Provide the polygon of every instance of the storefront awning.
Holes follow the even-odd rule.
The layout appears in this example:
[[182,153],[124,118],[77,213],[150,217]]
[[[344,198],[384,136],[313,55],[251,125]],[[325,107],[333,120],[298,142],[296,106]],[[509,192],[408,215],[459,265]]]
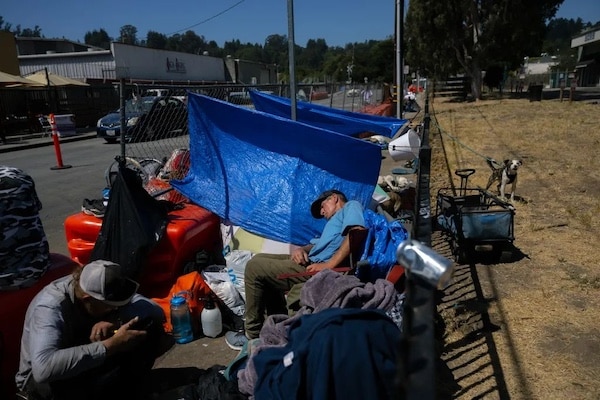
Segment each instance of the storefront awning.
[[579,62],[575,67],[575,69],[580,69],[585,68],[591,64],[595,62],[595,60],[591,59],[593,60],[588,60]]

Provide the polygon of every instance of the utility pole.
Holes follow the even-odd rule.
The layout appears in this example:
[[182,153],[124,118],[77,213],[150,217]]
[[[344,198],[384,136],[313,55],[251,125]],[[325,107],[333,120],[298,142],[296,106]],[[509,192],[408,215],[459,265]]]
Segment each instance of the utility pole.
[[290,82],[291,115],[291,119],[295,121],[296,119],[296,111],[297,107],[296,90],[295,61],[295,52],[294,29],[293,0],[287,0],[288,14],[288,51]]
[[404,0],[396,0],[395,24],[395,28],[396,74],[396,118],[402,119],[403,86],[403,59],[402,55],[403,49],[402,50],[403,34],[403,18]]

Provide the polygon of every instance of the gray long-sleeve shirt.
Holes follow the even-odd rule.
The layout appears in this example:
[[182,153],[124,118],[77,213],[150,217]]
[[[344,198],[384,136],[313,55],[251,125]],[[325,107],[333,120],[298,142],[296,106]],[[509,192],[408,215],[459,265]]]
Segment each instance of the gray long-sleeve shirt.
[[[46,384],[56,380],[70,378],[101,365],[106,357],[106,349],[101,342],[89,342],[89,335],[95,322],[75,300],[73,279],[71,275],[56,280],[45,287],[34,298],[27,309],[21,342],[20,365],[15,381],[18,388],[24,390],[30,378],[39,384]],[[152,301],[136,293],[130,304],[118,309],[118,319],[125,322],[136,316],[142,317],[150,316],[161,322],[165,316],[162,309]]]

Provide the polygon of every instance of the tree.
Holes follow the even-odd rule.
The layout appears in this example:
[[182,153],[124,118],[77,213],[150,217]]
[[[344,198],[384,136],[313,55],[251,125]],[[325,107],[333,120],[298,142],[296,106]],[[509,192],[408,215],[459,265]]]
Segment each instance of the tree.
[[15,36],[28,37],[42,37],[41,30],[41,29],[37,24],[33,29],[29,28],[26,28],[22,30],[20,30],[20,25],[17,25],[17,32],[15,32]]
[[328,49],[325,39],[320,38],[315,40],[313,39],[307,40],[306,48],[302,51],[297,63],[304,65],[308,68],[314,70],[315,72],[319,72],[322,66],[324,59],[326,53]]
[[84,43],[94,46],[106,49],[110,49],[110,44],[112,40],[104,29],[100,29],[86,32],[84,36]]
[[471,78],[471,93],[475,99],[481,99],[482,71],[489,67],[501,67],[505,69],[512,69],[519,66],[524,56],[539,53],[546,30],[545,22],[553,17],[563,0],[541,0],[534,2],[523,0],[500,0],[492,2],[486,2],[474,0],[451,0],[443,2],[428,0],[411,0],[406,19],[406,59],[409,65],[415,66],[432,78],[445,78],[449,75],[462,73]]
[[547,33],[543,44],[542,53],[547,53],[557,57],[558,61],[557,70],[562,71],[569,70],[573,70],[576,64],[577,58],[577,49],[571,49],[571,38],[577,35],[587,28],[591,27],[591,23],[584,24],[581,18],[576,18],[578,20],[559,18],[550,20],[547,27]]
[[12,24],[9,23],[5,21],[4,20],[2,16],[0,16],[0,30],[3,31],[11,32]]
[[131,25],[125,25],[120,28],[120,36],[118,41],[125,44],[129,44],[134,45],[138,44],[137,33],[137,29],[135,26]]
[[248,43],[242,46],[236,55],[236,58],[251,61],[261,62],[262,58],[262,46],[259,44],[254,44]]
[[390,83],[393,82],[395,58],[394,43],[393,39],[391,38],[385,40],[374,42],[370,50],[370,58],[371,62],[369,64],[372,70],[369,72],[370,80],[377,82],[386,82]]
[[239,42],[239,38],[231,41],[225,41],[223,50],[225,55],[225,56],[229,56],[234,57],[242,46],[240,40]]
[[205,49],[207,49],[207,45],[205,40],[203,36],[198,36],[194,31],[188,30],[183,35],[179,34],[175,34],[168,38],[167,43],[167,49],[175,51],[190,53],[195,54],[202,54]]
[[325,56],[325,58],[322,69],[328,79],[335,82],[340,82],[346,80],[346,67],[348,63],[348,59],[343,49],[339,47],[330,48],[328,52]]
[[213,39],[206,44],[206,46],[205,50],[208,51],[209,55],[215,57],[223,58],[225,56],[224,52]]
[[0,17],[0,30],[10,32],[16,36],[27,37],[44,37],[41,33],[41,28],[37,25],[34,26],[34,28],[29,28],[21,29],[21,25],[17,25],[13,30],[12,24],[5,21],[1,15]]
[[146,39],[146,45],[148,48],[159,49],[166,49],[167,45],[168,39],[166,35],[155,31],[150,30],[147,34]]
[[[265,63],[276,64],[285,68],[288,64],[288,38],[284,35],[272,34],[267,37],[264,44],[263,49],[263,59]],[[284,68],[279,68],[277,69],[281,70]]]

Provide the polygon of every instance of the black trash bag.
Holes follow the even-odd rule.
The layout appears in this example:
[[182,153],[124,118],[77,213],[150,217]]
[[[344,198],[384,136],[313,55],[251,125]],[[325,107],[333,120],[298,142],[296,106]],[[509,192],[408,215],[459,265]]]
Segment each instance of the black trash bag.
[[127,168],[120,168],[111,189],[108,203],[99,235],[91,254],[91,261],[102,259],[120,264],[129,278],[138,279],[142,272],[142,268],[151,249],[155,246],[165,233],[169,209],[168,202],[159,201],[152,197],[144,188],[140,176],[134,171]]

